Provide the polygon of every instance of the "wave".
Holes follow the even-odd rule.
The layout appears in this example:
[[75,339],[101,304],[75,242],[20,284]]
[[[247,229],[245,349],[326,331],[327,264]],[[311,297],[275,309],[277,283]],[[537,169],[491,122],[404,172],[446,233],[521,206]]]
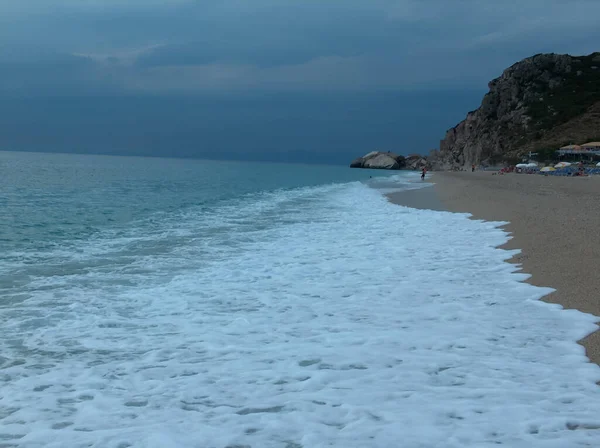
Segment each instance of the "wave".
[[19,268],[29,272],[11,306],[0,307],[3,394],[0,400],[1,437],[18,446],[203,446],[228,447],[396,446],[400,439],[405,446],[593,446],[600,424],[599,367],[590,364],[576,341],[595,329],[595,317],[538,301],[552,290],[523,283],[527,276],[505,261],[516,252],[497,249],[509,237],[494,223],[469,220],[467,215],[412,209],[392,205],[376,190],[358,182],[257,193],[211,207],[203,206],[141,220],[127,229],[113,229],[85,242],[43,253],[48,263],[36,273],[25,263]]

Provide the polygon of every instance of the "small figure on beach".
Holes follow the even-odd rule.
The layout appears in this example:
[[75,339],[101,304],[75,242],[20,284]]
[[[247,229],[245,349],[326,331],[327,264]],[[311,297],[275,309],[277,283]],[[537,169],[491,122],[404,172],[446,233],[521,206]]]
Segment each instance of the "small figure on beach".
[[475,164],[472,164],[472,168],[471,166],[472,170],[473,173],[475,170]]
[[425,180],[426,170],[426,169],[424,166],[422,169],[421,176],[421,180]]

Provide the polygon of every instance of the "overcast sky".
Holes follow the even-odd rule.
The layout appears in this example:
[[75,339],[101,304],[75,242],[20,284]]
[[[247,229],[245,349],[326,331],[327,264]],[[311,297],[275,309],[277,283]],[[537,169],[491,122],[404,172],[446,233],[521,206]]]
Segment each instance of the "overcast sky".
[[282,159],[311,158],[313,153],[327,154],[328,161],[338,161],[378,147],[405,152],[423,152],[437,145],[445,130],[478,105],[489,80],[516,61],[539,52],[586,54],[600,49],[599,0],[239,0],[0,0],[0,148],[160,154]]

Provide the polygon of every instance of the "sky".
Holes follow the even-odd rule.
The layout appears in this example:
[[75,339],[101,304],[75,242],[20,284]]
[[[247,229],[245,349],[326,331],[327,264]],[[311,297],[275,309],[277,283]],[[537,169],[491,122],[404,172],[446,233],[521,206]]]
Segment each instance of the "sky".
[[232,159],[343,163],[374,149],[423,154],[436,147],[446,131],[479,105],[489,81],[518,60],[542,52],[585,54],[600,50],[599,1],[593,0],[165,0],[0,0],[0,150],[82,152]]

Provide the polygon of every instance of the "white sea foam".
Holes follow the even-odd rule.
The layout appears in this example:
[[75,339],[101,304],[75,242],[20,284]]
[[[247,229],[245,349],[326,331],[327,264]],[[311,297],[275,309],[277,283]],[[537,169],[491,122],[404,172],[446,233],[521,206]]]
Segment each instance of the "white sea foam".
[[468,220],[466,215],[408,209],[387,203],[380,194],[360,184],[278,192],[206,212],[201,209],[79,244],[71,258],[61,251],[57,259],[74,263],[68,270],[30,278],[24,300],[15,306],[0,308],[3,329],[0,408],[0,445],[23,447],[264,447],[309,448],[329,446],[350,447],[596,447],[600,438],[600,369],[589,362],[575,341],[594,330],[595,317],[537,300],[552,290],[522,283],[527,276],[505,261],[514,253],[496,248],[508,238],[495,224]]
[[[402,191],[419,189],[433,186],[431,183],[424,183],[420,178],[420,172],[416,171],[402,171],[402,172],[388,176],[375,178],[370,180],[370,185],[375,188],[383,194],[392,193]],[[431,179],[432,178],[432,174],[428,173],[426,178]]]

